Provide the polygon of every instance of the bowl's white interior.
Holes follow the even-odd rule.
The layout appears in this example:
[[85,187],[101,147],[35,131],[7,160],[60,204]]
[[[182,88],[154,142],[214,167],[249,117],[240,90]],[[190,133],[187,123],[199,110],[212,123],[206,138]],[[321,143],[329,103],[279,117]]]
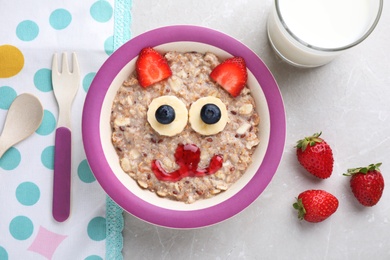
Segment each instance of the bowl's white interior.
[[[228,190],[214,197],[208,199],[197,201],[191,204],[187,204],[159,197],[154,193],[140,188],[134,180],[121,169],[118,157],[111,142],[111,131],[110,122],[111,106],[117,91],[122,84],[135,69],[135,65],[136,57],[127,64],[114,79],[107,92],[102,107],[100,121],[100,129],[102,146],[106,157],[113,173],[128,190],[143,200],[159,207],[176,210],[193,210],[205,208],[218,204],[234,195],[239,191],[252,179],[263,160],[268,144],[270,132],[270,120],[267,102],[263,92],[256,79],[248,67],[248,86],[250,87],[256,103],[256,109],[260,117],[259,133],[261,142],[256,149],[253,158],[253,162],[249,167],[244,175]],[[203,53],[208,52],[214,53],[222,60],[232,56],[228,53],[211,45],[195,42],[174,42],[154,47],[155,49],[162,53],[169,51],[176,51],[185,52],[194,51]]]

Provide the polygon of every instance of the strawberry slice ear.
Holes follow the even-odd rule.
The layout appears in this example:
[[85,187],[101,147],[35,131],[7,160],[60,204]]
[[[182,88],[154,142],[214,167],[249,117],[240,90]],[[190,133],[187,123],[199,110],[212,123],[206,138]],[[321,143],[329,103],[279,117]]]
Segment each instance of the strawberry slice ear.
[[171,76],[172,74],[171,70],[166,59],[159,53],[151,47],[147,47],[142,49],[136,62],[136,67],[137,77],[140,84],[143,88],[150,86],[167,78]]
[[241,57],[233,57],[227,59],[223,62],[215,67],[211,73],[210,72],[210,77],[234,97],[236,97],[240,94],[242,89],[245,87],[247,80],[247,73],[245,60]]

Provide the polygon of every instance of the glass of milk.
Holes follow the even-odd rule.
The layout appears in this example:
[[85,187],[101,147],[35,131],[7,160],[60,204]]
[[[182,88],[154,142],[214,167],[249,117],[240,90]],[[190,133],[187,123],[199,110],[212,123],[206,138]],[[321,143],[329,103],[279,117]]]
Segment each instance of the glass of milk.
[[360,43],[369,36],[374,29],[380,18],[383,6],[383,0],[274,0],[274,4],[267,23],[268,38],[273,48],[280,57],[291,64],[300,67],[317,67],[328,63],[343,52]]

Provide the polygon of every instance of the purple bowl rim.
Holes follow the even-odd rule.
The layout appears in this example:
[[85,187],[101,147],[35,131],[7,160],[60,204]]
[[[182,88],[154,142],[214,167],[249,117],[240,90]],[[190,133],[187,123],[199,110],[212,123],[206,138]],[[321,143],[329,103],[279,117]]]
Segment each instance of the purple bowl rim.
[[[278,85],[268,68],[256,54],[245,45],[237,40],[221,32],[204,27],[189,25],[176,25],[158,28],[144,33],[125,43],[106,60],[95,76],[88,91],[85,101],[82,117],[82,137],[87,160],[91,169],[97,180],[109,197],[127,212],[147,222],[164,227],[185,229],[209,226],[223,221],[236,215],[246,208],[256,200],[268,185],[276,172],[282,157],[286,136],[286,122],[284,105]],[[188,211],[180,211],[162,208],[146,202],[130,192],[117,178],[114,174],[107,174],[111,169],[104,155],[102,145],[100,141],[100,117],[101,107],[110,84],[123,67],[139,53],[142,48],[149,46],[155,46],[178,41],[190,41],[208,44],[224,50],[233,56],[240,56],[244,58],[248,68],[259,82],[269,106],[270,126],[270,137],[268,146],[262,163],[254,176],[246,186],[236,194],[227,200],[208,208]]]

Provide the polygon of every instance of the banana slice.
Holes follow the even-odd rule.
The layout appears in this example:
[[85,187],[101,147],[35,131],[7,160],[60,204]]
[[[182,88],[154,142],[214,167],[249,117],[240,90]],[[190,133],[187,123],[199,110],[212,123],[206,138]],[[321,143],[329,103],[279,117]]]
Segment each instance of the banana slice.
[[[163,96],[153,99],[149,106],[147,113],[147,119],[152,128],[161,135],[168,136],[173,136],[183,131],[183,130],[187,124],[188,118],[188,112],[186,107],[184,103],[179,99],[175,96]],[[162,119],[158,118],[160,113],[170,117],[171,120]],[[171,114],[173,109],[173,119]],[[159,110],[159,112],[155,112]]]
[[[227,123],[228,119],[227,111],[226,106],[220,99],[215,97],[210,96],[208,97],[204,97],[199,99],[191,105],[189,112],[189,121],[193,130],[202,135],[213,135],[218,133],[222,131],[225,127]],[[205,120],[201,118],[205,116],[201,114],[205,112],[205,106],[211,106],[212,107],[211,111],[215,111],[214,110],[215,105],[219,109],[219,113],[212,112],[212,117],[216,116],[219,118],[216,120]],[[217,121],[214,123],[205,123],[210,122]],[[213,115],[217,113],[218,115]]]

